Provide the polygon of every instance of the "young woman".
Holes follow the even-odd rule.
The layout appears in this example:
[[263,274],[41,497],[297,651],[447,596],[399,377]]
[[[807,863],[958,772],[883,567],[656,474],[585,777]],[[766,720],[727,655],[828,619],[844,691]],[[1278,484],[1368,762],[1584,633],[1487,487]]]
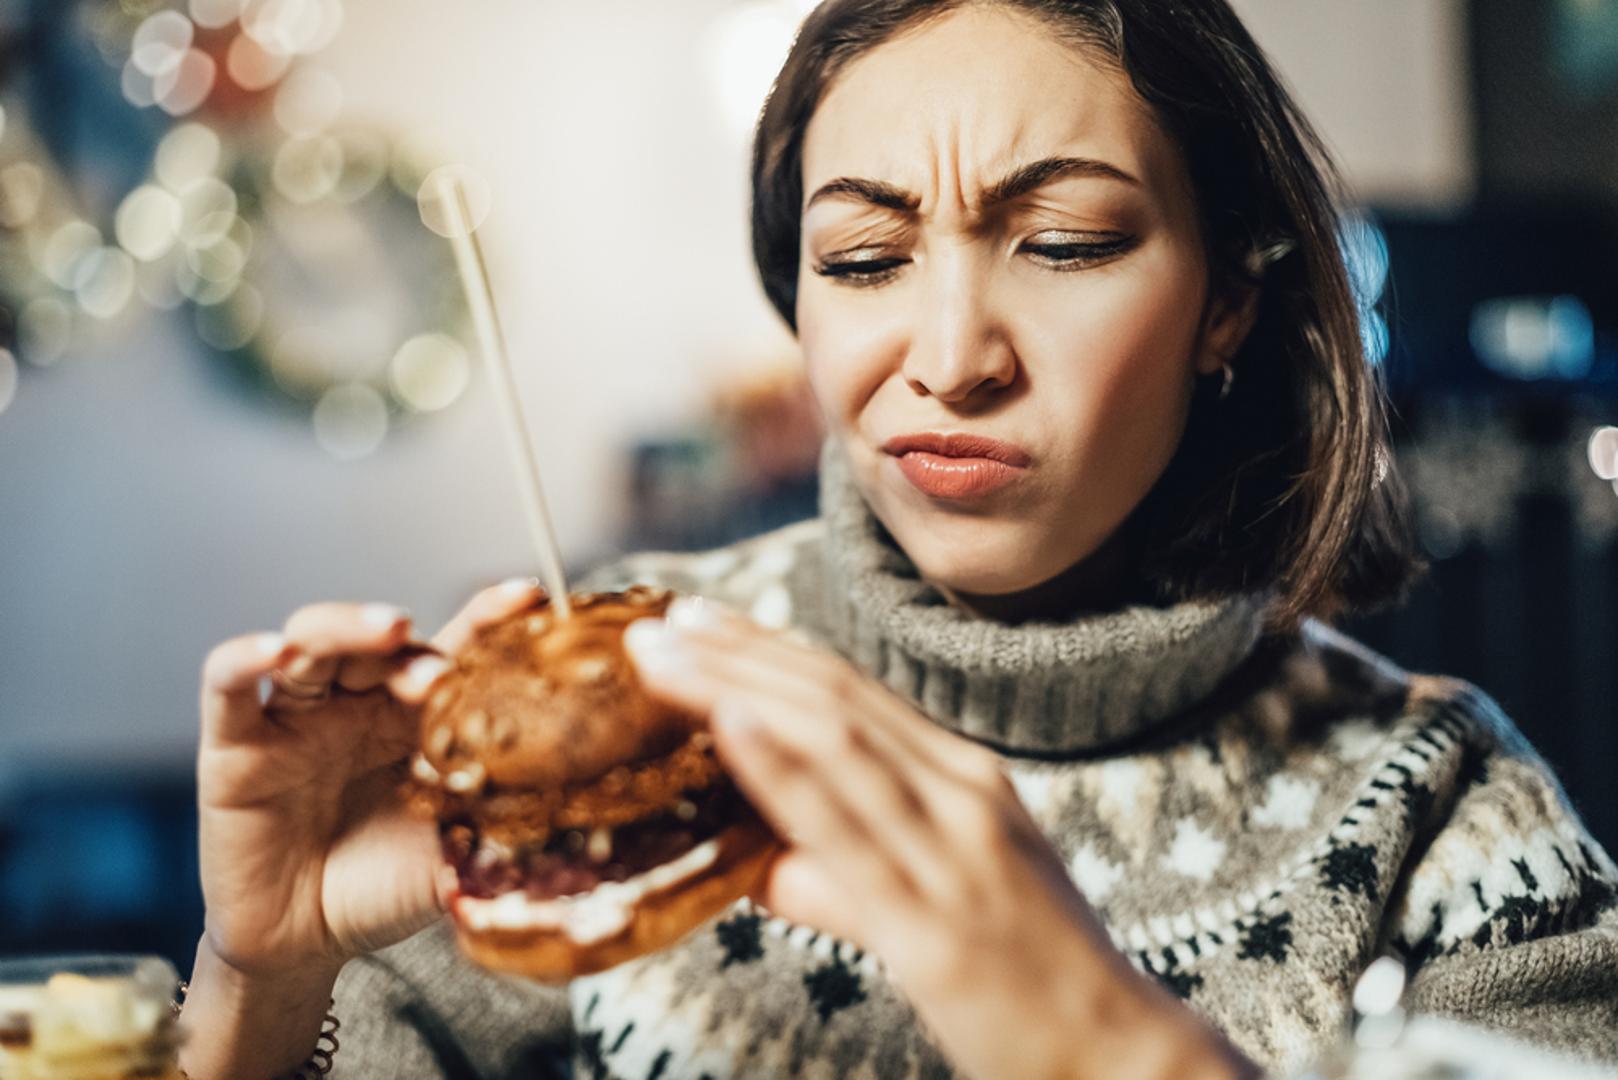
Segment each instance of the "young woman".
[[[829,429],[820,518],[713,554],[628,559],[595,583],[653,580],[711,599],[631,629],[632,655],[657,691],[713,716],[720,752],[753,799],[793,842],[762,895],[665,952],[554,991],[485,976],[458,959],[440,918],[434,834],[395,803],[396,766],[414,743],[414,705],[445,665],[432,655],[408,665],[409,620],[386,606],[318,605],[296,613],[283,632],[223,643],[205,667],[199,764],[202,869],[209,916],[184,1014],[192,1077],[265,1077],[306,1057],[333,992],[344,1031],[337,1076],[527,1077],[572,1059],[579,1075],[637,1078],[722,1076],[1231,1077],[1297,1069],[1337,1040],[1354,978],[1387,950],[1412,968],[1411,1006],[1599,1058],[1618,1060],[1618,872],[1569,810],[1555,781],[1482,692],[1453,680],[1406,674],[1327,628],[1331,615],[1397,597],[1417,570],[1340,248],[1332,172],[1317,140],[1224,0],[829,0],[807,22],[760,122],[754,167],[755,254],[769,298],[796,331]],[[519,582],[481,594],[434,642],[450,651],[476,626],[536,600]],[[262,706],[254,686],[269,674],[278,688]]]

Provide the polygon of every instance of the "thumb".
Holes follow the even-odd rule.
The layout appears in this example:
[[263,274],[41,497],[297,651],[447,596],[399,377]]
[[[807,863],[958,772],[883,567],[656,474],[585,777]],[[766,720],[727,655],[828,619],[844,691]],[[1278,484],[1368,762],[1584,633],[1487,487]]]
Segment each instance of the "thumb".
[[815,858],[799,850],[789,850],[776,858],[761,888],[753,897],[770,912],[796,924],[806,925],[865,949],[867,944],[861,938],[866,932],[857,919],[858,906],[850,901],[845,892],[825,870]]

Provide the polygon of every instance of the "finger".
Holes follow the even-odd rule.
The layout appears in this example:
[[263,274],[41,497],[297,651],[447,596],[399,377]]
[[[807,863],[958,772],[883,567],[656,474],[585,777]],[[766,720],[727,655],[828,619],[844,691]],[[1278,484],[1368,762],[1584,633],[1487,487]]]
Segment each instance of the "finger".
[[534,606],[546,595],[536,578],[514,578],[479,592],[432,637],[432,644],[443,653],[453,655],[468,643],[477,630]]
[[[362,655],[343,658],[334,676],[335,685],[352,692],[364,692],[383,686],[409,669],[419,659],[431,658],[442,660],[435,648],[425,644],[413,643],[385,656]],[[450,665],[443,663],[445,670]]]
[[758,722],[749,708],[723,702],[714,719],[716,742],[733,778],[755,808],[780,834],[792,836],[794,844],[829,866],[835,866],[840,885],[867,904],[913,903],[919,889],[865,816],[853,812],[851,796],[859,798],[854,782],[841,791],[830,790],[822,777],[798,753],[781,743],[768,728]]
[[858,904],[816,858],[800,850],[789,850],[775,859],[765,880],[755,894],[755,899],[771,913],[792,923],[811,926],[864,949],[869,945],[861,938],[866,932],[857,919]]
[[[753,764],[772,770],[770,775],[754,775],[753,783],[762,801],[774,804],[773,816],[797,845],[836,866],[847,856],[848,843],[875,843],[921,896],[947,900],[957,889],[959,875],[953,871],[958,845],[931,807],[951,804],[951,791],[924,792],[926,787],[948,785],[949,781],[904,759],[895,760],[871,739],[872,729],[841,717],[825,718],[819,723],[766,724],[764,715],[775,703],[730,697],[721,703],[713,718],[716,747],[733,774],[743,774]],[[773,752],[760,762],[749,743],[756,740]],[[796,785],[782,791],[783,774],[790,775]],[[827,810],[839,812],[828,821]]]
[[[696,598],[685,598],[672,605],[666,620],[682,639],[699,647],[706,646],[730,660],[734,673],[750,667],[753,678],[778,685],[783,675],[794,680],[792,692],[799,695],[808,690],[822,696],[831,689],[846,685],[850,674],[847,662],[751,622],[722,605]],[[888,690],[872,682],[872,694],[862,696],[862,712],[911,752],[928,758],[933,764],[967,778],[981,749],[945,730]],[[868,680],[862,673],[853,678]]]
[[[649,688],[683,707],[701,713],[710,712],[720,695],[737,689],[757,698],[789,705],[800,720],[781,734],[788,738],[812,738],[823,730],[825,718],[855,710],[869,730],[869,737],[891,759],[948,774],[957,770],[928,740],[918,737],[915,727],[932,728],[932,722],[921,716],[895,718],[894,713],[914,713],[910,706],[874,683],[866,694],[866,677],[808,647],[793,645],[764,630],[749,631],[737,625],[742,620],[726,617],[711,630],[689,620],[714,618],[712,604],[699,616],[689,604],[666,620],[639,620],[628,628],[624,642]],[[782,709],[767,709],[766,719],[784,716]]]
[[387,654],[400,647],[408,638],[411,616],[403,609],[389,604],[321,603],[301,608],[290,617],[284,630],[285,636],[307,660],[304,675],[310,677],[320,673],[329,682],[336,669],[335,665],[323,666],[307,662],[335,659],[352,654]]
[[201,683],[201,705],[202,735],[205,743],[231,738],[261,718],[262,714],[258,691],[259,681],[292,656],[293,647],[281,633],[258,633],[232,638],[215,647],[204,661]]
[[386,686],[394,698],[408,705],[418,706],[424,703],[437,680],[454,668],[453,662],[434,651],[412,657],[387,679]]

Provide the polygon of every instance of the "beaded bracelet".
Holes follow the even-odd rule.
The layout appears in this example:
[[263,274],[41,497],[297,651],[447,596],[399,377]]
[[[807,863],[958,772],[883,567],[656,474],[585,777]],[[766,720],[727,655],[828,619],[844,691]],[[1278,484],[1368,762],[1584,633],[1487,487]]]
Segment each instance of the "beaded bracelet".
[[[289,1073],[284,1074],[279,1080],[317,1080],[328,1075],[332,1070],[334,1057],[339,1048],[337,1033],[340,1027],[340,1022],[331,1010],[336,1002],[332,998],[328,1003],[328,1008],[317,1043],[308,1060]],[[176,998],[171,1004],[173,1015],[178,1016],[189,989],[188,981],[180,980]],[[178,1074],[185,1080],[191,1080],[181,1069]]]

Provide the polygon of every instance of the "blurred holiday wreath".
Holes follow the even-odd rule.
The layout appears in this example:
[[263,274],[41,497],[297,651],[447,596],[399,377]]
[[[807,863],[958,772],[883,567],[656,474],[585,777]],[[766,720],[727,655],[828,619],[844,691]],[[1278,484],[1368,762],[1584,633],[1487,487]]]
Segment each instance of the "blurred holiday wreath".
[[143,309],[185,312],[199,341],[257,399],[309,412],[322,445],[338,457],[360,457],[379,446],[394,416],[441,410],[459,397],[469,379],[461,297],[448,247],[420,224],[415,195],[424,176],[441,162],[419,144],[341,123],[342,88],[331,76],[305,63],[342,25],[342,0],[191,0],[185,5],[144,0],[0,0],[0,55],[11,56],[0,92],[0,331],[23,359],[40,366],[54,362],[70,345]]

